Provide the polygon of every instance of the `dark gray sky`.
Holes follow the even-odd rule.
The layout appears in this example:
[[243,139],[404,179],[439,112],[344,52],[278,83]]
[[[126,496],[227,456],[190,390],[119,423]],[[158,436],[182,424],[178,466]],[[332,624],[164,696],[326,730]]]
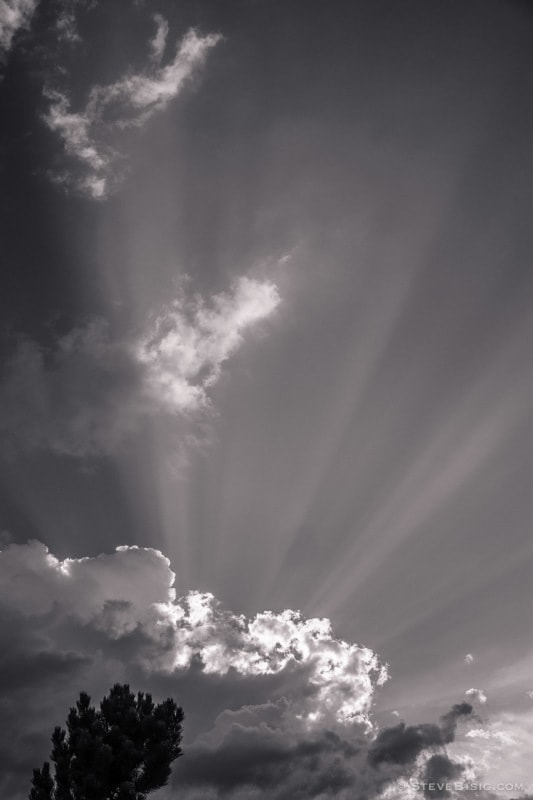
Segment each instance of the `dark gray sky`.
[[[108,2],[14,0],[0,7],[1,84],[0,203],[2,358],[0,393],[0,527],[5,545],[38,539],[59,559],[97,556],[122,544],[159,549],[170,561],[178,596],[195,589],[212,593],[237,615],[299,608],[306,617],[327,617],[340,639],[373,649],[390,667],[391,679],[374,693],[374,711],[379,724],[392,725],[394,709],[409,721],[436,719],[471,688],[483,688],[487,741],[503,749],[501,732],[513,729],[516,775],[484,751],[491,779],[522,780],[522,755],[533,742],[533,654],[531,632],[532,396],[533,14],[527,2],[416,0],[264,0]],[[56,643],[61,653],[86,653],[70,643],[71,632]]]

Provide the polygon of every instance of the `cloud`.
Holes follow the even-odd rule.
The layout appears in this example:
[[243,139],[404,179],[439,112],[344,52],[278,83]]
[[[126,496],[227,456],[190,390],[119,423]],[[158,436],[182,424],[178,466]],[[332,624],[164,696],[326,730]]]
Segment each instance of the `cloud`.
[[295,798],[307,799],[329,796],[359,798],[372,788],[372,776],[364,762],[364,741],[360,733],[357,739],[352,731],[345,731],[343,735],[327,729],[316,729],[305,736],[292,730],[283,701],[277,703],[221,714],[210,734],[199,738],[175,772],[174,784],[187,798],[192,787],[200,787],[203,797],[267,797],[273,800]]
[[[61,722],[80,689],[85,688],[97,699],[115,680],[127,680],[158,695],[173,694],[187,711],[189,741],[186,780],[190,786],[197,782],[201,764],[208,758],[213,766],[213,778],[223,782],[223,756],[257,752],[255,768],[250,760],[248,775],[268,784],[271,779],[261,765],[269,748],[268,764],[287,775],[291,761],[310,769],[309,787],[327,779],[317,765],[329,763],[328,780],[347,781],[357,762],[345,769],[344,761],[355,757],[373,729],[370,714],[375,689],[386,679],[386,669],[371,650],[336,638],[327,619],[305,619],[298,611],[264,612],[250,618],[227,611],[208,593],[190,592],[178,598],[170,563],[159,551],[150,548],[118,547],[114,553],[91,558],[56,558],[42,543],[32,542],[24,545],[8,545],[0,554],[0,624],[11,648],[0,655],[1,701],[5,723],[0,732],[1,759],[0,792],[14,800],[25,795],[32,767],[47,756],[52,726]],[[204,732],[190,740],[195,718],[204,718]]]
[[396,726],[385,729],[378,735],[369,752],[369,762],[376,766],[382,763],[387,763],[403,765],[415,762],[422,751],[431,747],[442,746],[454,740],[458,720],[471,714],[473,709],[468,703],[455,704],[450,711],[441,717],[440,725],[426,723],[421,725],[407,726],[402,722]]
[[150,64],[144,72],[128,73],[113,83],[93,86],[84,107],[76,112],[71,109],[71,101],[67,91],[55,88],[45,90],[51,105],[44,119],[49,128],[60,136],[72,165],[72,169],[64,169],[55,176],[55,180],[94,199],[104,199],[120,180],[119,162],[121,157],[117,148],[121,130],[141,127],[150,117],[166,109],[169,104],[181,91],[193,74],[204,62],[210,49],[221,40],[218,34],[199,35],[195,30],[190,30],[179,43],[173,61],[163,66],[159,65],[166,45],[169,24],[159,15],[155,15],[157,30],[150,42]]
[[[266,798],[280,800],[335,797],[341,800],[367,800],[384,796],[388,786],[390,797],[403,796],[403,784],[407,778],[419,780],[444,768],[457,775],[463,770],[443,753],[437,754],[433,750],[453,741],[457,719],[469,713],[467,704],[458,705],[441,718],[441,725],[399,726],[381,731],[374,741],[360,729],[352,725],[340,726],[334,729],[317,726],[303,730],[297,726],[289,704],[284,700],[256,707],[224,712],[218,717],[211,731],[198,737],[175,772],[174,785],[182,791],[193,786],[201,789],[201,795],[184,793],[187,798]],[[411,732],[425,731],[407,753],[402,739],[412,740]],[[395,741],[394,758],[390,746],[384,753],[383,744]],[[435,761],[435,755],[441,755],[441,761]],[[430,729],[436,736],[427,735]]]
[[473,654],[469,653],[467,653],[464,658],[465,663],[469,665],[473,663],[474,662],[474,658]]
[[465,691],[465,695],[475,700],[481,704],[485,704],[487,701],[487,696],[482,689],[471,688]]
[[371,649],[337,638],[328,619],[308,619],[296,610],[264,611],[250,617],[230,612],[208,592],[179,592],[169,560],[158,549],[123,546],[111,553],[87,558],[57,558],[39,541],[22,545],[8,544],[0,553],[0,632],[11,644],[0,656],[0,700],[4,723],[0,732],[0,794],[13,800],[26,798],[31,770],[48,756],[51,729],[62,722],[81,689],[88,691],[96,702],[115,681],[128,682],[136,689],[151,691],[157,699],[172,695],[186,710],[184,757],[176,764],[171,785],[160,795],[162,800],[178,795],[186,800],[327,800],[373,800],[411,796],[411,782],[460,774],[465,781],[471,777],[464,742],[503,747],[502,737],[480,738],[472,728],[460,744],[463,756],[450,752],[459,723],[473,717],[469,703],[456,704],[434,724],[400,725],[377,730],[371,716],[375,694],[387,677],[387,669]]
[[493,715],[482,724],[472,726],[467,732],[461,743],[454,744],[450,749],[452,755],[463,759],[465,764],[475,765],[475,777],[482,776],[483,781],[494,786],[503,783],[519,785],[523,787],[520,791],[516,788],[514,792],[508,791],[505,796],[509,797],[519,795],[524,796],[531,787],[531,753],[533,746],[533,711],[526,706],[517,712],[501,711]]
[[463,773],[463,769],[461,765],[453,762],[444,754],[434,754],[428,759],[423,776],[424,790],[424,796],[432,798],[444,798],[451,797],[451,791],[446,788],[446,784],[458,781]]
[[164,415],[172,418],[210,409],[209,391],[219,378],[223,364],[241,346],[245,332],[272,314],[281,300],[276,285],[242,276],[229,292],[216,295],[207,303],[198,297],[189,302],[182,294],[146,324],[141,332],[131,337],[113,337],[104,320],[95,320],[57,340],[51,348],[45,349],[32,339],[21,339],[8,359],[0,386],[0,436],[16,453],[18,448],[29,450],[39,449],[77,457],[96,456],[113,452],[148,418]]
[[72,45],[82,41],[78,28],[77,13],[79,8],[90,9],[96,5],[96,0],[58,0],[55,15],[55,21],[54,28],[58,41]]
[[387,678],[387,671],[371,650],[334,638],[329,619],[304,619],[299,612],[288,610],[278,613],[267,611],[258,614],[251,620],[229,614],[222,609],[210,594],[193,593],[180,605],[161,609],[177,627],[179,644],[175,666],[186,667],[196,655],[201,658],[206,675],[212,672],[226,674],[231,668],[246,676],[277,674],[293,664],[306,672],[307,693],[293,702],[292,708],[297,718],[310,725],[357,723],[371,727],[368,716],[374,686],[382,684]]
[[165,50],[169,31],[169,26],[167,21],[159,14],[155,14],[153,18],[156,25],[156,31],[149,43],[152,58],[156,63],[160,62]]
[[11,48],[14,37],[19,30],[28,29],[33,15],[39,0],[0,0],[0,61],[4,60]]

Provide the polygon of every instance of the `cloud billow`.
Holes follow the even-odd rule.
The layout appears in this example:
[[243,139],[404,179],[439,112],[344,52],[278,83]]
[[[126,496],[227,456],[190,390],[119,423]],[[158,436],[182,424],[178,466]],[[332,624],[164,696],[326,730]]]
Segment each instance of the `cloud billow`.
[[94,320],[57,340],[54,346],[47,350],[31,339],[20,339],[5,366],[0,385],[0,437],[15,450],[42,450],[75,457],[106,455],[115,451],[137,429],[144,419],[163,415],[174,417],[210,409],[209,390],[219,378],[223,364],[241,345],[246,332],[273,313],[281,299],[275,284],[241,277],[229,292],[216,295],[207,303],[198,297],[190,303],[182,296],[164,309],[135,336],[114,338],[104,320]]

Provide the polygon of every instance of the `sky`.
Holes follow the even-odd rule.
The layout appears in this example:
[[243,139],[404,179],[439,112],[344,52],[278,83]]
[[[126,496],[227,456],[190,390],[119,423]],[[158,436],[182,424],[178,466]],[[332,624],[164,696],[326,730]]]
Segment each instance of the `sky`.
[[[533,11],[527,0],[179,0],[0,0],[0,622],[4,644],[0,658],[2,798],[27,798],[31,773],[49,754],[49,736],[83,689],[97,702],[115,681],[176,699],[186,712],[184,752],[161,799],[364,800],[435,797],[516,798],[533,793],[532,497],[532,257]],[[461,787],[428,791],[428,779],[457,780]]]

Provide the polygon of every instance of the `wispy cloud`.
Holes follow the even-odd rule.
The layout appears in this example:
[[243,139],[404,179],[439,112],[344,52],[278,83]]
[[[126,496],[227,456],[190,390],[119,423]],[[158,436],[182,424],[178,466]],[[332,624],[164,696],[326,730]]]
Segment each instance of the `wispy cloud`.
[[11,47],[15,34],[22,29],[28,28],[39,0],[0,0],[0,61],[5,58]]
[[168,25],[162,16],[155,15],[157,30],[150,42],[150,64],[145,71],[126,75],[108,85],[96,85],[90,90],[87,102],[81,110],[73,111],[68,91],[60,89],[47,89],[50,106],[45,118],[47,126],[59,135],[72,162],[72,168],[59,171],[56,180],[95,199],[105,198],[120,179],[118,164],[120,157],[118,142],[120,131],[141,126],[153,115],[166,109],[169,103],[179,94],[190,77],[205,60],[210,49],[218,43],[221,37],[216,34],[200,35],[194,30],[190,30],[178,45],[173,61],[163,66],[159,65],[167,42]]
[[84,0],[64,0],[58,11],[55,27],[59,40],[67,43],[74,44],[81,41],[81,37],[78,30],[76,16],[77,8]]
[[167,20],[159,14],[155,14],[153,18],[156,25],[156,30],[154,35],[149,44],[152,58],[156,63],[160,62],[166,47],[169,30],[169,26]]
[[8,360],[0,387],[0,435],[15,448],[40,449],[80,457],[113,452],[146,418],[162,415],[174,416],[210,409],[209,391],[219,378],[223,364],[241,346],[245,332],[273,313],[281,299],[275,284],[241,277],[228,292],[213,296],[208,303],[198,297],[189,302],[183,294],[146,324],[141,332],[131,336],[113,337],[104,320],[95,320],[59,339],[52,348],[46,350],[30,339],[21,340]]

